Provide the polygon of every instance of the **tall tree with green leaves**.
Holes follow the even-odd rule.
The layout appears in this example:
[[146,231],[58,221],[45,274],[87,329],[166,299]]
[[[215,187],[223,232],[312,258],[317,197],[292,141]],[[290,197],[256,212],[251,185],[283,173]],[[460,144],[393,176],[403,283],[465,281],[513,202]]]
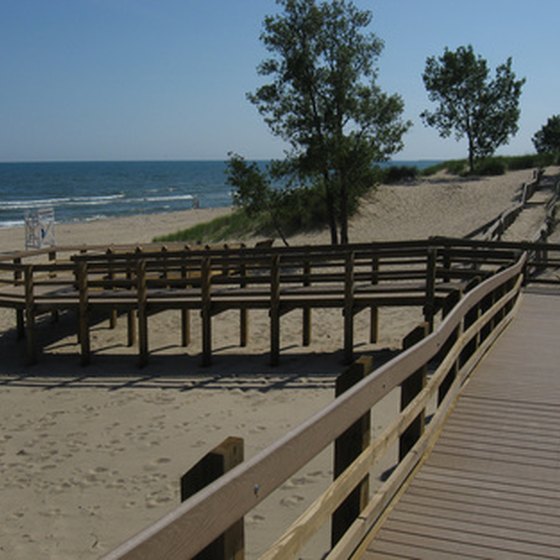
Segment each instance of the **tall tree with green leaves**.
[[289,144],[285,159],[273,166],[275,180],[281,179],[288,185],[320,185],[324,193],[332,244],[348,242],[348,214],[358,196],[374,184],[373,162],[385,160],[402,148],[402,137],[411,124],[402,119],[403,102],[399,95],[386,95],[376,84],[377,70],[376,63],[383,47],[383,42],[368,30],[372,17],[371,12],[359,10],[350,0],[335,0],[319,2],[312,0],[276,0],[281,9],[278,14],[266,17],[261,40],[271,56],[258,66],[258,73],[269,81],[247,96],[263,116],[271,131]]
[[539,153],[552,153],[560,156],[560,115],[554,115],[548,119],[546,124],[542,126],[540,130],[533,136],[532,140],[536,150]]
[[466,136],[468,144],[468,155],[470,171],[474,172],[476,160],[492,155],[498,147],[508,142],[510,137],[516,134],[520,115],[519,100],[525,79],[517,80],[512,68],[512,59],[508,58],[506,62],[496,68],[494,79],[490,79],[490,74],[487,61],[473,52],[473,46],[460,46],[456,51],[445,50],[441,57],[428,57],[423,75],[423,79],[430,101],[438,104],[434,111],[425,111],[420,115],[425,124],[436,128],[442,137],[447,138],[453,133],[458,141]]

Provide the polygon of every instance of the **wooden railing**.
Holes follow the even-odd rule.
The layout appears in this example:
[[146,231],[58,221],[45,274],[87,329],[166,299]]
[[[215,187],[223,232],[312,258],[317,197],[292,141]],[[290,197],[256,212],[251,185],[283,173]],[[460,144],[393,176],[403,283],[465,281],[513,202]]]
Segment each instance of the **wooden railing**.
[[499,247],[459,247],[448,241],[423,241],[359,244],[342,247],[325,246],[289,248],[240,248],[174,249],[163,246],[131,251],[113,247],[81,251],[73,254],[65,249],[48,250],[48,262],[36,262],[40,252],[13,257],[11,262],[0,262],[0,305],[16,309],[16,324],[19,335],[26,338],[27,361],[32,364],[38,352],[35,346],[35,316],[40,313],[73,310],[79,314],[78,331],[82,364],[90,362],[89,324],[91,311],[100,310],[109,313],[114,327],[118,311],[128,314],[128,346],[138,343],[139,364],[144,365],[148,360],[148,317],[159,310],[176,309],[182,312],[182,346],[190,342],[189,312],[196,309],[202,313],[202,364],[209,365],[212,358],[212,317],[231,308],[240,312],[240,346],[246,346],[248,338],[248,312],[252,309],[267,309],[270,313],[270,360],[273,365],[278,363],[280,350],[280,317],[295,309],[303,310],[302,336],[304,347],[311,341],[311,309],[316,308],[337,308],[343,311],[344,353],[347,363],[353,360],[354,315],[365,308],[371,309],[370,341],[377,339],[377,311],[380,307],[409,305],[423,307],[426,320],[430,325],[449,293],[462,288],[474,277],[486,277],[498,268],[512,262],[518,251]]
[[[295,558],[297,552],[367,476],[371,468],[389,447],[401,440],[399,461],[390,477],[374,494],[342,537],[332,548],[327,557],[332,560],[351,557],[363,538],[375,525],[387,505],[401,489],[434,441],[456,395],[465,379],[511,318],[522,284],[523,271],[527,270],[525,253],[515,263],[471,288],[463,297],[451,294],[452,302],[444,308],[445,317],[429,335],[424,324],[408,337],[419,339],[399,355],[344,392],[330,404],[268,448],[230,471],[206,488],[193,496],[160,520],[107,555],[104,560],[131,560],[162,558],[168,560],[192,558],[244,516],[370,411],[373,406],[396,388],[401,387],[401,411],[379,437],[375,438],[314,503],[290,527],[261,558]],[[429,422],[424,421],[428,401],[437,395],[437,407]]]

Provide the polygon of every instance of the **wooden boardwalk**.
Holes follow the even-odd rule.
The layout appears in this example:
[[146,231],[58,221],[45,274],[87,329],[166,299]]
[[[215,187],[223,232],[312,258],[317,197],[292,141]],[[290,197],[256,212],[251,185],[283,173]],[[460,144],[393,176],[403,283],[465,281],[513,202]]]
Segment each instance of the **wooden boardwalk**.
[[360,549],[360,556],[366,560],[395,559],[449,559],[468,558],[517,559],[560,558],[560,296],[534,293],[524,293],[518,315],[479,365],[464,388],[434,448],[396,504]]

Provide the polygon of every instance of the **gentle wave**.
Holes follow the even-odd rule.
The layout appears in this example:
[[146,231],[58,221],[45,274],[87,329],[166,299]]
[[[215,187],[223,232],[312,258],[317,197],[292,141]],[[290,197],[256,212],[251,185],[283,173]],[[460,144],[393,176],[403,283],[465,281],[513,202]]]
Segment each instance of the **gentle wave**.
[[119,199],[124,199],[124,193],[119,193],[114,195],[110,195],[89,197],[71,197],[55,198],[41,199],[2,201],[0,203],[1,206],[6,209],[15,209],[36,208],[46,206],[91,205],[107,204]]

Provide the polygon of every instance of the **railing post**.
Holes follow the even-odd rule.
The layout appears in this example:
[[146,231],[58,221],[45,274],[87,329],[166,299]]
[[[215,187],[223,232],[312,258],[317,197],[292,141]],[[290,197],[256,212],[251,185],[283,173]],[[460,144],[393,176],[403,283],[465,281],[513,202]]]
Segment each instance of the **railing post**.
[[[187,308],[182,308],[181,311],[181,343],[183,347],[187,347],[190,343],[191,334],[190,323],[190,310]],[[186,291],[188,289],[187,274],[187,268],[183,260],[180,273],[181,279],[184,284],[183,286]]]
[[[378,307],[372,306],[370,309],[370,343],[374,343],[378,342],[379,332],[379,312]],[[375,255],[372,257],[371,270],[371,284],[376,286],[379,282],[379,255]]]
[[[371,414],[368,412],[347,429],[344,433],[335,440],[334,455],[334,479],[338,478],[369,445],[371,434]],[[332,514],[331,541],[333,548],[368,503],[369,483],[369,478],[367,475]],[[373,370],[373,360],[371,356],[362,356],[357,360],[341,374],[336,379],[335,392],[336,398],[370,374]]]
[[26,265],[24,269],[25,312],[26,354],[26,362],[28,366],[36,363],[37,358],[35,340],[35,327],[34,291],[33,270],[32,265]]
[[138,330],[139,358],[138,364],[140,368],[146,365],[148,361],[148,336],[147,313],[147,295],[146,272],[146,259],[140,259],[137,264],[137,308]]
[[[408,377],[401,385],[401,399],[400,408],[402,412],[408,405],[418,394],[423,389],[426,384],[427,369],[426,365],[423,365]],[[399,461],[403,459],[423,433],[425,422],[425,411],[422,411],[411,423],[407,429],[401,434],[399,441]],[[428,322],[423,322],[409,333],[403,340],[403,349],[404,351],[420,341],[428,335],[430,331]]]
[[[106,249],[107,261],[107,279],[112,283],[115,277],[114,270],[114,263],[112,257],[114,250],[110,247]],[[109,318],[109,329],[115,329],[117,325],[117,310],[111,308]],[[111,290],[115,289],[111,285]]]
[[[311,316],[312,312],[310,306],[304,306],[303,309],[302,341],[302,345],[305,347],[309,346],[311,342]],[[307,256],[303,265],[303,286],[307,287],[311,286],[311,268],[310,261]]]
[[211,258],[207,256],[203,258],[201,265],[201,298],[202,338],[202,366],[206,367],[211,365],[212,359],[212,321],[211,298]]
[[280,255],[273,255],[271,264],[270,307],[270,362],[271,366],[275,366],[279,364],[280,342]]
[[[25,322],[24,317],[25,311],[22,309],[16,308],[16,328],[17,336],[18,340],[25,338]],[[20,256],[13,259],[14,271],[14,286],[20,285],[22,274],[20,267],[22,261]]]
[[344,304],[344,363],[349,364],[353,362],[353,353],[354,339],[353,335],[354,303],[354,253],[350,252],[346,254],[345,265]]
[[[184,501],[242,462],[244,458],[244,444],[243,439],[235,437],[228,437],[218,446],[206,455],[195,465],[181,477],[181,501]],[[234,523],[229,529],[194,557],[194,560],[244,560],[244,522],[243,518]]]
[[90,359],[90,344],[89,321],[89,309],[88,278],[87,265],[86,261],[82,260],[78,262],[77,271],[77,284],[79,296],[79,337],[81,352],[81,366],[89,365]]
[[[48,259],[49,263],[52,263],[56,265],[56,250],[52,250],[48,252]],[[52,322],[58,322],[59,320],[59,312],[57,309],[53,309],[51,313],[51,318]],[[55,278],[57,276],[55,271],[49,271],[49,275],[48,275],[50,279]]]
[[[246,347],[248,343],[249,320],[248,309],[243,307],[240,311],[240,347]],[[240,265],[240,288],[243,289],[247,287],[247,267],[244,261]]]
[[429,332],[432,332],[434,327],[435,295],[436,270],[437,258],[437,248],[429,247],[427,255],[426,284],[426,302],[424,306],[424,317],[429,327]]

